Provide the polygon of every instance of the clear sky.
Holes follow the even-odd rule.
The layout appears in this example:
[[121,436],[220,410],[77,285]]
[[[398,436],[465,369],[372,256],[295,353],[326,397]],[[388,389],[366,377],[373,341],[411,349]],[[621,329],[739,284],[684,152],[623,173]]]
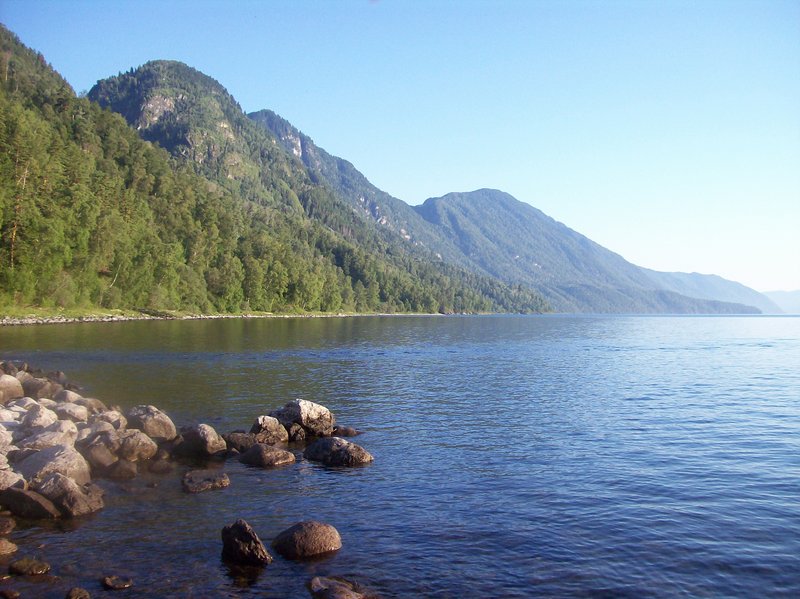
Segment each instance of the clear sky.
[[800,289],[800,0],[582,1],[305,0],[283,1],[84,1],[0,0],[0,20],[29,46],[39,51],[80,93],[98,80],[154,59],[179,59],[222,82],[247,112],[270,107],[331,153],[349,160],[377,186],[413,205],[448,192],[490,187],[505,190],[637,264],[659,270],[715,273],[759,290]]

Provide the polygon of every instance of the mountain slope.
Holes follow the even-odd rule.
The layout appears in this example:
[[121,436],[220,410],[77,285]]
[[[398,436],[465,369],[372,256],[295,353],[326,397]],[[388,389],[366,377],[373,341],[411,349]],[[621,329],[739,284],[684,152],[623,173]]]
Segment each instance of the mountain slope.
[[544,300],[531,290],[510,287],[504,283],[409,253],[406,243],[395,237],[387,237],[374,221],[352,207],[328,186],[314,179],[300,160],[290,154],[266,128],[247,118],[233,98],[218,82],[184,64],[172,61],[153,61],[126,73],[99,82],[89,93],[89,98],[121,114],[143,137],[168,149],[174,157],[220,187],[228,190],[267,211],[271,226],[283,231],[293,231],[298,243],[306,243],[323,261],[338,270],[339,287],[352,284],[351,295],[368,295],[370,309],[409,311],[540,311],[546,308]]
[[750,313],[755,311],[752,307],[687,297],[666,289],[659,289],[643,270],[532,207],[503,192],[485,189],[469,193],[453,193],[440,198],[431,198],[415,210],[428,221],[436,225],[480,269],[502,280],[529,285],[543,293],[559,311],[646,313],[660,312],[685,313]]
[[784,313],[791,314],[800,314],[800,290],[794,291],[775,291],[767,292],[764,294],[774,302]]
[[782,311],[778,304],[765,295],[741,284],[718,276],[695,273],[662,272],[641,268],[658,287],[676,292],[686,296],[703,299],[716,300],[743,304],[756,307],[763,313],[770,314],[776,314]]

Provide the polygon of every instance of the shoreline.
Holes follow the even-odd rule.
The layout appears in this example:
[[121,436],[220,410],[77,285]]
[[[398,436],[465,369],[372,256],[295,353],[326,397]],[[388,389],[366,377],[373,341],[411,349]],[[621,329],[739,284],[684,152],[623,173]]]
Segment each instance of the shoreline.
[[90,314],[74,316],[59,315],[47,316],[41,316],[33,315],[16,317],[8,316],[0,316],[0,327],[9,326],[26,326],[89,323],[129,322],[138,321],[191,320],[253,319],[326,318],[379,317],[391,316],[408,317],[426,316],[431,317],[447,315],[435,313],[311,313],[302,314],[282,313],[205,314],[150,314],[143,312],[138,314]]

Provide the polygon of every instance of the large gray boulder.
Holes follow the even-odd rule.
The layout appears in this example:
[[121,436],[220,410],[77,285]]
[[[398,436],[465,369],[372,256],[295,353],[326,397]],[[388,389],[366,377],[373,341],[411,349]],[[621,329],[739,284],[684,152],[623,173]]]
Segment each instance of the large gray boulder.
[[[110,409],[98,413],[92,416],[90,422],[92,423],[100,421],[108,422],[117,430],[125,430],[127,427],[127,419],[119,410]],[[85,406],[88,410],[88,406]]]
[[39,378],[31,377],[23,380],[22,384],[25,395],[34,399],[45,398],[53,398],[57,393],[63,389],[63,386],[46,378]]
[[232,524],[224,527],[221,532],[223,546],[222,551],[222,559],[232,564],[248,566],[265,566],[272,562],[272,558],[255,532],[246,521],[240,519]]
[[25,458],[16,464],[16,469],[30,483],[43,480],[46,476],[54,472],[60,473],[73,479],[77,483],[81,485],[91,482],[90,465],[74,447],[61,445],[43,449]]
[[229,450],[235,450],[236,452],[243,453],[247,451],[257,443],[255,434],[236,431],[223,435]]
[[268,414],[275,418],[288,430],[292,424],[299,424],[308,434],[316,436],[328,436],[332,434],[335,423],[335,419],[332,413],[326,407],[313,402],[301,399],[296,399],[287,403],[281,408]]
[[181,430],[182,442],[176,447],[176,451],[181,454],[186,456],[203,457],[210,457],[226,451],[227,445],[224,439],[216,432],[214,428],[206,424],[201,424],[192,426],[184,427]]
[[146,434],[157,443],[173,440],[177,435],[177,430],[172,420],[167,415],[156,407],[151,405],[139,405],[130,409],[127,414],[128,423],[128,427],[140,430]]
[[91,483],[80,486],[73,479],[56,472],[47,476],[35,485],[35,491],[48,498],[59,510],[62,516],[69,518],[81,516],[98,511],[104,507],[103,492],[98,486]]
[[0,470],[0,491],[12,487],[21,487],[25,485],[24,477],[18,473],[9,469]]
[[60,511],[49,499],[34,491],[12,487],[0,492],[0,503],[9,510],[16,516],[29,519],[58,519],[61,515]]
[[275,467],[294,463],[296,459],[293,453],[264,444],[258,443],[253,446],[239,457],[239,461],[242,463],[263,468]]
[[326,437],[318,440],[306,448],[303,455],[308,460],[320,462],[329,466],[354,466],[366,464],[372,462],[374,459],[372,455],[359,445],[338,437]]
[[76,439],[78,434],[78,430],[72,421],[59,420],[37,433],[31,435],[20,441],[17,445],[21,448],[37,449],[38,450],[58,445],[74,445]]
[[22,397],[24,393],[23,387],[17,378],[9,374],[2,374],[0,377],[0,404],[4,405],[9,401],[16,398]]
[[288,559],[302,559],[336,551],[342,547],[341,537],[336,529],[331,525],[316,521],[310,520],[300,522],[280,533],[273,541],[272,546],[279,554]]
[[117,453],[118,457],[134,462],[151,459],[158,453],[158,445],[147,435],[140,430],[132,429],[119,432],[120,445]]
[[89,414],[88,409],[84,406],[67,402],[57,404],[53,409],[60,420],[69,420],[78,423],[88,422]]
[[263,415],[258,417],[250,429],[250,433],[254,434],[257,442],[269,445],[288,442],[289,438],[287,430],[278,419],[270,416]]
[[67,389],[63,389],[54,395],[52,399],[60,403],[74,403],[83,397],[78,393],[72,390]]
[[21,421],[21,426],[25,429],[29,430],[42,429],[52,424],[56,423],[59,419],[57,414],[53,411],[39,404],[35,404],[29,408]]

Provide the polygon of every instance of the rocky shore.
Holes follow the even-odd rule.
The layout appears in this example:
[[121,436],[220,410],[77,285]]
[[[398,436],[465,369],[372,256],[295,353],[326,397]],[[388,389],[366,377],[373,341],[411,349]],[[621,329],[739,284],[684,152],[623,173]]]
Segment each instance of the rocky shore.
[[[40,523],[81,518],[104,508],[104,493],[97,479],[120,481],[133,479],[142,473],[165,475],[179,468],[185,470],[182,480],[183,490],[191,494],[210,492],[230,486],[232,481],[219,465],[233,458],[252,468],[290,467],[297,459],[287,446],[303,447],[302,459],[330,466],[350,468],[370,463],[374,458],[364,448],[344,438],[359,434],[354,428],[337,426],[334,415],[325,406],[298,398],[267,414],[255,415],[251,428],[220,434],[206,423],[177,427],[170,417],[156,406],[142,404],[125,410],[82,395],[80,388],[69,381],[63,372],[41,372],[25,364],[0,361],[0,556],[15,556],[9,565],[10,588],[0,588],[0,597],[16,597],[13,585],[15,577],[45,576],[51,565],[29,556],[15,557],[25,552],[13,542],[13,532],[19,524],[36,526]],[[272,547],[284,560],[306,559],[340,550],[343,538],[332,525],[314,520],[293,523],[273,540]],[[230,568],[264,568],[274,560],[250,525],[241,519],[231,523],[221,523],[221,559]],[[316,576],[306,584],[311,596],[343,599],[375,597],[351,580]],[[111,573],[101,580],[104,589],[123,589],[135,585],[135,581]],[[86,588],[67,589],[65,597],[90,597]],[[214,462],[216,469],[197,469],[198,464]]]

